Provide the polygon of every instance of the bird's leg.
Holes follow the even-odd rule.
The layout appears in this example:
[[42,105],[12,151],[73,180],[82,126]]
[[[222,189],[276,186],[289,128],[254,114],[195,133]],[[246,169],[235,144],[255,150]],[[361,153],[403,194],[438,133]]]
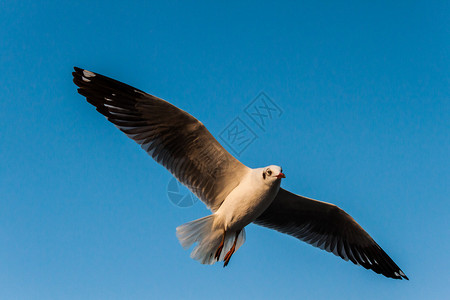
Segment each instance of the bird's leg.
[[225,229],[224,231],[221,242],[219,246],[216,251],[215,256],[216,259],[218,260],[223,249],[224,243],[226,233]]
[[234,242],[231,248],[225,256],[224,259],[224,266],[222,267],[226,267],[228,264],[230,260],[232,255],[234,254],[238,237],[241,231],[242,230],[238,230],[236,233]]

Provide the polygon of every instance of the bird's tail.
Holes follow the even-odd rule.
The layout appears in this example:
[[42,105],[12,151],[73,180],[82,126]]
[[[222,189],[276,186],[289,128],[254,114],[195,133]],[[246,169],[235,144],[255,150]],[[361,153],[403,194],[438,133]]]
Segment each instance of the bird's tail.
[[[191,253],[191,257],[203,264],[214,264],[215,262],[224,260],[227,253],[232,247],[237,234],[234,232],[225,232],[222,226],[215,226],[214,221],[215,215],[213,214],[184,224],[176,228],[176,234],[183,248],[187,249],[197,242],[197,244]],[[235,249],[235,252],[245,241],[245,229],[242,229],[237,238]],[[218,251],[223,241],[223,248]]]

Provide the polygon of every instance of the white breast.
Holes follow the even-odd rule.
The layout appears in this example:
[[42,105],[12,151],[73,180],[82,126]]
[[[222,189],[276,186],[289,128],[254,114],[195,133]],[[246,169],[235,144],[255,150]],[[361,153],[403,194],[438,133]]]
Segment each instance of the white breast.
[[258,216],[262,214],[272,202],[278,192],[280,185],[280,180],[275,181],[274,183],[270,185],[265,182],[262,177],[262,169],[251,169],[242,179],[239,185],[230,193],[216,212],[217,217],[216,221],[222,223],[226,230],[239,230],[255,220]]

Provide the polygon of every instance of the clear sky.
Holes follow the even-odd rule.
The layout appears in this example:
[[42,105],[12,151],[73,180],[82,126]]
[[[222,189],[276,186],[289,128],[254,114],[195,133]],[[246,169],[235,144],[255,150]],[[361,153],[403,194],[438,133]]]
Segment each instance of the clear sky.
[[[232,2],[223,3],[154,1],[108,1],[1,1],[0,22],[0,299],[243,299],[247,298],[328,299],[443,299],[450,296],[450,201],[450,79],[450,6],[448,1],[342,1]],[[279,164],[287,177],[281,185],[296,193],[337,204],[353,216],[408,275],[411,281],[392,280],[352,264],[295,239],[255,225],[247,226],[247,241],[224,270],[221,264],[206,267],[189,258],[175,237],[176,226],[209,214],[201,201],[183,209],[169,201],[166,189],[172,176],[78,95],[71,74],[74,65],[116,78],[172,102],[200,119],[216,137],[237,117],[257,136],[238,158],[251,168]],[[260,128],[246,115],[245,108],[262,91],[283,111]]]

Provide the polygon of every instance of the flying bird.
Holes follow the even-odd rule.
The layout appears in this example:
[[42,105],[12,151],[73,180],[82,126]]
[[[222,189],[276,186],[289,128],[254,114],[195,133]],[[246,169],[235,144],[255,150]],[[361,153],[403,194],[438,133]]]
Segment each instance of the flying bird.
[[245,241],[245,227],[251,222],[295,237],[303,241],[384,276],[396,279],[409,279],[406,275],[360,225],[347,213],[335,205],[294,194],[280,187],[281,181],[285,176],[280,166],[271,165],[261,168],[250,168],[244,165],[223,148],[203,124],[191,115],[166,101],[123,83],[90,71],[74,67],[73,80],[78,87],[78,93],[86,97],[87,101],[119,129],[136,142],[156,161],[162,165],[207,205],[212,214],[179,226],[176,230],[176,234],[182,246],[186,249],[195,244],[190,256],[203,264],[212,264],[222,260],[225,266],[229,263],[232,256]]

